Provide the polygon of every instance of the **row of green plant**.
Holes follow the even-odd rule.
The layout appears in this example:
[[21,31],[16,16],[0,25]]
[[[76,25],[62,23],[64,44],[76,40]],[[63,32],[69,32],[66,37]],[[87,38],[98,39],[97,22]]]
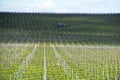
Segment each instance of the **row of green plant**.
[[64,46],[60,45],[63,47],[56,47],[58,52],[63,58],[66,62],[68,66],[69,65],[73,70],[74,72],[74,76],[75,78],[77,73],[78,74],[80,79],[84,79],[86,80],[90,79],[95,80],[103,80],[103,79],[107,80],[111,79],[118,80],[120,77],[120,71],[119,67],[120,65],[120,61],[119,59],[120,55],[119,51],[120,52],[119,48],[115,47],[117,48],[104,48],[104,47],[99,48],[93,47],[95,48],[88,47],[90,48],[84,47],[82,47],[82,48],[78,46],[75,47],[74,45]]
[[19,76],[19,79],[22,80],[20,79],[24,80],[22,79],[27,80],[43,80],[43,76],[44,68],[43,63],[44,65],[43,56],[43,47],[39,46],[38,46],[35,52],[35,54],[31,60],[27,68],[23,71],[22,71],[21,75],[23,76]]
[[70,78],[65,72],[64,69],[60,63],[59,63],[57,58],[55,57],[53,49],[51,47],[47,47],[49,48],[46,48],[46,56],[47,62],[46,60],[47,72],[47,80],[55,80],[53,79],[62,80],[66,80]]
[[[41,80],[45,79],[52,80],[58,79],[56,80],[74,80],[72,79],[81,80],[115,80],[119,80],[120,78],[120,51],[119,47],[120,37],[120,26],[119,19],[120,21],[120,16],[119,14],[107,15],[102,15],[72,14],[44,14],[36,13],[32,14],[28,13],[0,13],[0,60],[1,64],[0,69],[1,76],[0,79],[5,80]],[[61,22],[66,25],[62,28],[57,28],[57,23]],[[116,45],[118,46],[113,46]]]
[[1,47],[0,51],[1,61],[1,69],[0,67],[1,75],[1,79],[3,80],[8,79],[12,76],[13,76],[15,72],[18,72],[16,71],[20,68],[19,67],[28,54],[31,52],[32,48],[32,45],[31,47],[29,46],[24,46],[26,45],[22,46],[17,45],[19,46],[8,46],[8,44],[5,44],[7,45],[3,45],[6,47]]
[[[34,14],[26,13],[0,13],[1,20],[0,21],[0,33],[1,38],[0,41],[3,42],[9,42],[10,37],[12,37],[16,36],[15,40],[14,38],[13,41],[14,43],[16,39],[16,41],[21,42],[23,38],[23,42],[27,42],[28,41],[32,43],[33,41],[38,42],[39,42],[38,38],[44,35],[46,36],[50,34],[50,35],[54,36],[54,35],[63,37],[65,38],[64,42],[67,41],[79,41],[81,44],[82,42],[96,44],[94,43],[105,44],[114,44],[119,45],[120,38],[120,25],[119,21],[120,19],[120,15],[118,14],[104,15],[106,14],[90,14],[92,15],[82,14],[42,14],[38,13]],[[60,23],[61,22],[66,25],[62,28],[57,28],[58,23]],[[31,36],[33,40],[30,39],[29,36]]]
[[[119,60],[120,55],[120,51],[119,47],[115,46],[101,46],[81,45],[69,44],[57,43],[55,44],[50,43],[46,43],[45,49],[46,57],[46,79],[52,80],[55,79],[60,79],[65,80],[70,79],[68,80],[77,79],[81,79],[90,80],[88,79],[97,80],[101,80],[106,79],[104,80],[112,79],[119,80],[120,76],[120,68],[119,70],[120,62],[120,58]],[[2,75],[1,79],[6,80],[10,80],[15,79],[20,80],[24,79],[25,80],[31,79],[32,80],[36,79],[39,80],[43,80],[44,78],[44,56],[44,45],[43,43],[39,43],[35,52],[35,54],[31,59],[28,65],[27,64],[26,62],[26,58],[33,50],[33,46],[36,46],[33,44],[29,45],[29,43],[25,48],[25,44],[24,46],[17,46],[15,50],[13,46],[7,46],[6,48],[2,47],[0,51],[1,55],[1,63],[2,61],[1,68],[0,72],[1,70]],[[53,48],[54,44],[55,45],[56,52]],[[19,69],[20,67],[25,69],[22,69],[20,72]],[[21,67],[23,66],[27,66],[28,67]],[[53,46],[50,45],[52,44]],[[24,60],[24,64],[23,62]]]

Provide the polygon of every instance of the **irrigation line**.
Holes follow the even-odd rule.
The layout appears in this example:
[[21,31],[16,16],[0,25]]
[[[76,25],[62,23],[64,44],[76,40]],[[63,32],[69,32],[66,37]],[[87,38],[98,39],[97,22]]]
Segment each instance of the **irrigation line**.
[[[61,64],[64,69],[64,72],[68,74],[67,75],[72,77],[72,80],[74,79],[73,76],[74,76],[73,72],[75,72],[73,70],[62,57],[61,54],[60,56],[56,49],[54,45],[52,43],[51,46],[53,49],[55,56],[58,60],[58,62],[59,64],[61,60],[62,61]],[[62,45],[60,46],[64,47],[63,42],[60,36],[59,35],[59,39]],[[54,39],[56,43],[55,36],[54,38]],[[66,51],[66,54],[68,57],[67,53]],[[56,44],[57,46],[57,43]],[[64,49],[64,51],[65,51],[65,50]],[[69,55],[69,57],[70,57],[70,56]]]
[[44,39],[44,80],[46,80],[46,70],[47,72],[46,67],[46,50],[45,46],[46,48],[45,37]]
[[37,44],[36,43],[31,53],[29,54],[28,55],[24,61],[23,59],[23,61],[19,67],[19,70],[18,68],[17,72],[14,73],[14,79],[19,78],[21,79],[22,74],[22,70],[23,71],[27,68],[31,61],[31,60],[34,56],[37,48]]
[[[68,65],[64,59],[63,59],[61,55],[60,56],[56,49],[54,45],[53,44],[49,45],[52,47],[56,58],[58,59],[58,64],[59,62],[64,69],[64,72],[67,73],[68,76],[73,76],[72,73],[68,72],[73,70],[70,68],[72,67],[68,66]],[[61,64],[60,62],[61,60]]]
[[[65,55],[69,57],[71,59],[72,59],[72,55],[71,54],[66,48],[64,45],[62,40],[60,36],[59,35],[59,39],[61,43],[62,49],[64,51]],[[76,74],[76,80],[80,78],[79,77],[77,73]],[[73,76],[73,72],[74,72],[72,68],[72,80],[74,79]],[[73,62],[74,64],[76,63],[74,62]],[[74,56],[74,55],[73,54],[73,56]]]
[[[24,53],[22,52],[26,51],[27,46],[28,48],[28,44],[25,44],[24,47],[20,52],[21,53],[19,53],[13,57],[19,57]],[[10,80],[11,80],[12,75],[10,75]],[[18,44],[17,43],[17,45],[18,45]],[[13,47],[13,49],[14,49],[14,48]],[[13,65],[14,65],[14,64],[13,63]]]
[[34,57],[36,49],[37,49],[37,43],[34,47],[34,48],[31,54],[29,54],[26,58],[26,65],[27,63],[26,67],[28,67],[29,63],[30,63],[32,58]]

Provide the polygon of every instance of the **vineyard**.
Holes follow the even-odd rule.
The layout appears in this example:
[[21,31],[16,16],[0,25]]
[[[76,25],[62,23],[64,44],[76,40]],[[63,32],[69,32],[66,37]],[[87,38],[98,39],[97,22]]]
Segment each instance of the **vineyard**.
[[[0,80],[120,80],[120,21],[120,14],[70,14],[66,13],[62,14],[46,13],[10,13],[0,12]],[[58,28],[57,25],[59,23],[63,23],[65,26],[61,28]]]

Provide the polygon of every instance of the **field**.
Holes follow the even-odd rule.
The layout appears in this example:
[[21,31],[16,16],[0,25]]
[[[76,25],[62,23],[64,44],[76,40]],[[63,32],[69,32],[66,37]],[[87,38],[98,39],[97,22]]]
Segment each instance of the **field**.
[[[70,14],[66,13],[66,14],[43,13],[10,13],[0,12],[0,80],[120,80],[120,21],[120,14]],[[64,23],[65,26],[62,28],[58,28],[57,25],[60,22]]]

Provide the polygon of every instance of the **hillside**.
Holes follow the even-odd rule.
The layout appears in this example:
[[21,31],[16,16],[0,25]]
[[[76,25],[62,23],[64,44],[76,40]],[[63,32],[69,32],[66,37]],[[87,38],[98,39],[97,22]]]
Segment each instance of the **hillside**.
[[[9,41],[9,37],[13,37],[16,36],[16,39],[18,42],[22,40],[18,39],[21,37],[24,37],[23,42],[27,40],[28,41],[32,41],[28,39],[23,35],[26,35],[31,36],[31,37],[34,42],[38,42],[38,38],[43,36],[46,35],[46,38],[49,43],[49,38],[48,40],[49,34],[52,38],[55,34],[57,40],[58,38],[59,40],[59,36],[61,36],[64,42],[67,41],[72,42],[70,41],[76,42],[89,44],[105,44],[109,45],[113,44],[118,45],[120,41],[120,14],[68,14],[64,14],[42,13],[0,13],[0,38],[1,36],[0,41],[3,42],[7,42]],[[61,22],[66,25],[65,26],[64,28],[57,28],[57,24],[59,23]],[[14,43],[14,40],[13,41]]]
[[[0,80],[120,80],[120,21],[120,14],[67,14],[69,13],[64,14],[32,13],[2,13],[4,12],[0,13]],[[65,26],[61,28],[57,27],[58,23],[63,23]]]

